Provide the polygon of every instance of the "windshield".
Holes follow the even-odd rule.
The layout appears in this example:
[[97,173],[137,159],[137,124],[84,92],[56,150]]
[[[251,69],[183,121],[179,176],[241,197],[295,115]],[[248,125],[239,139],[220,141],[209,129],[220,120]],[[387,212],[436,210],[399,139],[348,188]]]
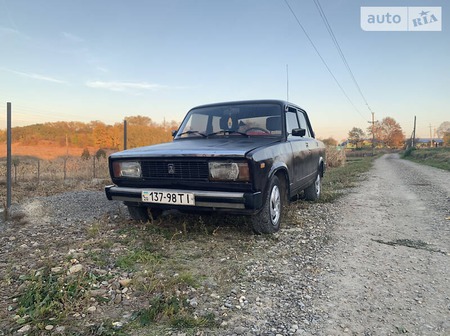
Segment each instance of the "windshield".
[[175,137],[176,139],[185,138],[196,138],[234,136],[243,136],[247,137],[256,136],[261,136],[280,137],[282,133],[281,110],[280,105],[268,103],[262,104],[234,104],[195,108],[189,112],[179,129]]

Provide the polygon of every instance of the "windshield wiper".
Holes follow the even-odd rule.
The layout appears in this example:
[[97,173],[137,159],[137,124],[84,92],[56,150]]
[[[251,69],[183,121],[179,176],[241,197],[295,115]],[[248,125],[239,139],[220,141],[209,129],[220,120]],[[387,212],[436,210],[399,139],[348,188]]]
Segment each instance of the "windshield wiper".
[[184,132],[183,132],[177,135],[177,136],[181,136],[187,134],[196,134],[200,135],[204,137],[207,137],[207,135],[199,131],[195,130],[189,130]]
[[239,134],[244,136],[249,137],[249,135],[245,133],[233,130],[221,130],[219,131],[207,134],[208,138],[210,136],[221,134],[225,135],[228,134]]

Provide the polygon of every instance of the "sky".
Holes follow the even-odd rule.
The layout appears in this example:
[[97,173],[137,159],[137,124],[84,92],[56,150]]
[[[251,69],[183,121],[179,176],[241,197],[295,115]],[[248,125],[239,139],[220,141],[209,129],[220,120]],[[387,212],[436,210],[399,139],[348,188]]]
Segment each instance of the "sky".
[[[0,0],[0,129],[6,129],[6,104],[12,102],[12,126],[61,121],[100,121],[110,124],[121,123],[126,116],[145,115],[158,122],[175,120],[179,123],[190,108],[207,103],[254,99],[287,99],[307,110],[317,137],[343,140],[354,126],[366,130],[374,112],[375,121],[391,116],[399,123],[407,137],[411,136],[415,115],[417,119],[417,137],[428,137],[441,123],[450,119],[450,3],[446,0],[317,0],[324,12],[348,66],[343,61],[320,15],[314,0],[95,0]],[[433,24],[441,24],[441,31],[365,31],[361,25],[361,7],[441,7],[441,14]]]

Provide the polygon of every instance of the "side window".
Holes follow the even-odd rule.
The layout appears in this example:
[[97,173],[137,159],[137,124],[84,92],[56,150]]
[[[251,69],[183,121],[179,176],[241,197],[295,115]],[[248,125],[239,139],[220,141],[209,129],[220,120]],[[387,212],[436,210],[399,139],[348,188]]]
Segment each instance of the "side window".
[[299,124],[298,122],[297,115],[295,112],[287,111],[286,114],[286,131],[289,136],[292,132],[292,129],[299,128]]
[[311,133],[308,125],[305,118],[304,113],[303,113],[300,111],[297,112],[300,124],[300,128],[302,128],[306,130],[306,137],[311,137]]

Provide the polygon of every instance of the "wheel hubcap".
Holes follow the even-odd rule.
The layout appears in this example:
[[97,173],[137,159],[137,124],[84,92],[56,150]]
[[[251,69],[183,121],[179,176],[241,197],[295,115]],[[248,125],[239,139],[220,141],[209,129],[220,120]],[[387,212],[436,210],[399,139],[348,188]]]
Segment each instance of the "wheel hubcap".
[[316,179],[315,184],[316,192],[317,196],[319,196],[321,191],[321,182],[320,184],[321,180],[320,175],[318,175]]
[[281,211],[281,199],[280,192],[278,186],[275,185],[272,189],[270,197],[270,211],[271,221],[273,225],[277,225],[280,217]]

